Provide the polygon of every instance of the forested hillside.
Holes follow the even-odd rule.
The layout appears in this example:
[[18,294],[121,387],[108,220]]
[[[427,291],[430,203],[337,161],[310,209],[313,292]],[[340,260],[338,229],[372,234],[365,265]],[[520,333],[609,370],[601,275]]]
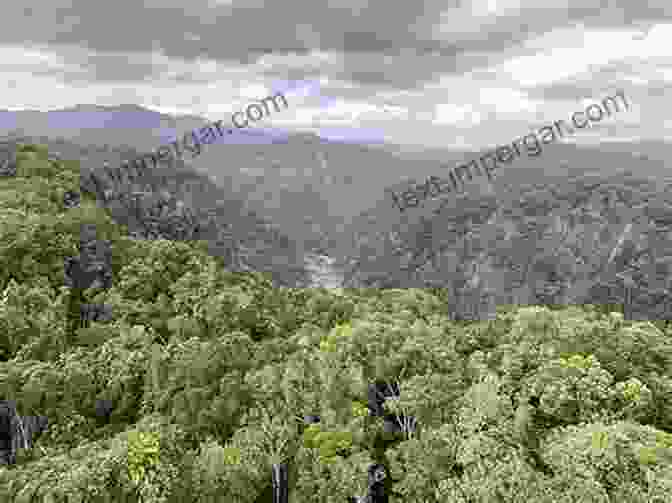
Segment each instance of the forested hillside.
[[339,503],[368,494],[370,502],[669,503],[672,492],[672,328],[663,321],[631,321],[601,305],[498,307],[492,320],[456,321],[450,313],[451,292],[439,289],[302,289],[277,286],[257,272],[233,272],[224,258],[210,255],[190,216],[177,204],[160,215],[159,233],[175,232],[175,239],[148,239],[146,227],[133,237],[87,189],[88,176],[77,161],[53,159],[42,146],[18,145],[14,163],[4,164],[0,184],[0,399],[14,402],[18,417],[46,417],[49,423],[32,421],[30,447],[17,450],[13,465],[0,466],[0,502],[190,502],[263,503],[275,500],[294,503]]
[[[269,273],[274,284],[301,285],[307,281],[307,273],[304,266],[304,250],[274,225],[246,208],[244,202],[231,184],[216,185],[207,175],[196,171],[181,160],[173,160],[139,172],[117,168],[123,163],[139,156],[143,153],[131,147],[118,147],[90,145],[81,146],[68,141],[39,137],[40,143],[56,157],[79,160],[82,166],[81,186],[96,195],[98,205],[107,209],[115,221],[126,224],[133,234],[149,239],[160,236],[170,239],[187,240],[199,239],[206,243],[210,254],[223,258],[230,268],[240,270],[257,270]],[[19,135],[10,135],[5,138],[0,149],[0,163],[4,158],[11,163],[17,144],[36,143],[32,138]],[[173,232],[178,205],[184,218],[191,222],[187,227],[198,227],[198,236]]]
[[626,316],[643,320],[672,319],[672,183],[661,184],[629,171],[611,173],[581,173],[562,181],[557,177],[531,185],[502,187],[495,192],[477,197],[465,194],[449,194],[432,214],[400,219],[396,226],[376,229],[376,218],[372,216],[366,228],[352,239],[357,250],[349,259],[348,286],[419,287],[450,288],[454,300],[452,310],[457,317],[483,317],[498,304],[619,304],[625,306]]

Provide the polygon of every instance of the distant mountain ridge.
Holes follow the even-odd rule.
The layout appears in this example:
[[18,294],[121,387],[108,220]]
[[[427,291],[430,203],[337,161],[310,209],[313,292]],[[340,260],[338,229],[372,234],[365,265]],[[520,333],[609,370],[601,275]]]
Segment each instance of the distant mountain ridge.
[[[449,194],[403,215],[393,206],[389,190],[399,191],[431,175],[442,176],[453,166],[478,156],[480,152],[428,149],[424,152],[392,145],[364,145],[327,140],[313,133],[298,133],[266,128],[261,125],[238,131],[226,142],[212,144],[197,158],[174,166],[174,169],[189,169],[206,176],[233,198],[241,202],[241,211],[251,212],[273,224],[298,245],[308,248],[340,246],[333,256],[348,255],[352,235],[374,227],[377,233],[416,220],[422,215],[429,215],[454,195]],[[24,111],[0,112],[0,132],[20,126],[32,136],[66,139],[115,162],[119,150],[141,153],[151,151],[165,142],[170,130],[179,135],[211,122],[193,115],[175,116],[164,114],[135,105],[112,107],[82,105],[54,112]],[[497,172],[493,186],[495,190],[543,181],[561,180],[572,174],[590,170],[617,171],[627,168],[647,178],[660,179],[671,176],[664,160],[672,158],[672,145],[664,142],[647,142],[640,144],[608,143],[598,148],[559,143],[545,146],[539,157],[522,157]],[[74,128],[71,119],[78,113],[89,116],[102,115],[98,125],[90,128]],[[476,198],[488,187],[478,181],[469,190]],[[50,128],[49,114],[53,115],[52,125],[64,125],[69,127]],[[124,127],[125,119],[135,123],[134,127]]]
[[[155,169],[131,183],[127,180],[111,180],[102,170],[105,160],[129,158],[140,153],[132,149],[113,149],[109,147],[81,146],[65,140],[52,140],[48,138],[13,134],[0,138],[0,161],[11,156],[17,144],[40,144],[46,146],[51,155],[61,159],[80,161],[83,185],[88,179],[88,174],[93,173],[109,192],[109,200],[98,199],[99,204],[104,205],[118,223],[128,225],[138,219],[130,214],[121,202],[128,199],[131,192],[138,192],[140,205],[144,206],[152,200],[168,197],[174,201],[181,201],[196,218],[203,230],[198,238],[207,242],[211,255],[222,257],[232,269],[237,270],[241,268],[269,272],[278,285],[295,286],[304,284],[308,277],[305,269],[303,248],[298,247],[273,224],[245,208],[237,194],[224,187],[215,185],[209,178],[178,161]],[[128,231],[136,228],[134,223]]]

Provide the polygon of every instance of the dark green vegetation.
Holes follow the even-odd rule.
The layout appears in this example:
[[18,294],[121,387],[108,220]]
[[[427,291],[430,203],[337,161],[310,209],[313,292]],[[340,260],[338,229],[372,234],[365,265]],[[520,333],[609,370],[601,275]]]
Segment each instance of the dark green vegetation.
[[[286,286],[302,285],[307,273],[303,269],[304,252],[274,225],[246,207],[235,185],[224,180],[221,186],[215,185],[208,176],[195,171],[183,161],[173,159],[155,168],[125,171],[123,178],[117,176],[119,170],[111,169],[106,173],[104,167],[105,161],[113,168],[142,154],[137,148],[90,145],[83,145],[65,140],[48,137],[29,137],[22,135],[12,135],[0,148],[0,158],[4,151],[13,151],[18,143],[42,144],[48,147],[50,153],[57,152],[62,159],[81,159],[81,188],[93,188],[89,174],[95,174],[103,189],[108,191],[109,198],[98,197],[97,205],[106,209],[117,222],[127,225],[132,234],[138,231],[147,238],[158,235],[184,241],[202,240],[210,255],[221,257],[229,267],[236,270],[250,269],[269,273],[274,283]],[[188,234],[194,230],[192,225],[176,227],[178,210],[183,201],[186,209],[182,224],[199,223],[199,235],[194,238]]]
[[[672,319],[672,183],[657,183],[626,171],[607,175],[603,173],[578,173],[567,179],[550,177],[532,185],[501,187],[495,192],[477,197],[462,194],[445,199],[434,212],[401,219],[395,226],[379,228],[373,216],[369,227],[356,234],[353,240],[358,251],[353,253],[347,285],[360,287],[419,288],[449,287],[453,314],[457,317],[482,317],[487,306],[507,304],[524,305],[619,304],[624,306],[626,318],[645,320]],[[537,178],[542,179],[544,169],[540,169]]]
[[[43,148],[25,146],[17,154],[16,172],[0,180],[0,399],[15,400],[19,414],[49,417],[49,427],[30,449],[19,450],[16,465],[0,468],[0,502],[116,501],[269,503],[274,480],[283,479],[286,465],[290,503],[342,503],[355,496],[388,490],[391,502],[568,502],[669,502],[672,491],[672,329],[665,321],[632,322],[601,307],[499,307],[494,321],[452,321],[449,309],[450,292],[426,289],[347,289],[342,292],[276,286],[262,274],[234,272],[200,240],[132,239],[107,208],[84,191],[76,205],[72,193],[81,191],[79,162],[50,160]],[[98,269],[85,260],[92,242],[110,243],[111,257]],[[67,285],[64,264],[69,257],[80,257],[80,272]],[[80,306],[111,306],[111,316],[97,315],[85,321]],[[86,274],[111,267],[112,284]],[[381,412],[377,385],[383,381],[389,389]],[[390,418],[406,419],[399,428],[390,428]]]

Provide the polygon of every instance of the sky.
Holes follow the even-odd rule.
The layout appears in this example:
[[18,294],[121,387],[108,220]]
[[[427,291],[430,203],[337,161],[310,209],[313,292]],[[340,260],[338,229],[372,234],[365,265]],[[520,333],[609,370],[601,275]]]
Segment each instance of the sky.
[[672,141],[672,2],[668,0],[373,0],[189,0],[25,0],[3,4],[0,31],[0,109],[49,111],[84,104],[106,105],[135,104],[165,113],[196,115],[214,121],[228,118],[250,103],[283,90],[290,107],[264,119],[263,126],[371,142],[386,142],[416,148],[479,149],[508,142],[571,114],[622,90],[631,106],[567,140],[586,143],[647,140]]

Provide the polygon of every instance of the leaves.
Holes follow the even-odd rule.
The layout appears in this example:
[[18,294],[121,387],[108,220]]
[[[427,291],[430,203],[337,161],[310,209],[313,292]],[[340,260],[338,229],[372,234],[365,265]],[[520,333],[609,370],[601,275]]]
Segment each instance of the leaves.
[[[277,288],[261,275],[232,273],[195,243],[128,239],[103,210],[84,197],[79,207],[64,208],[62,197],[77,167],[63,163],[61,174],[39,170],[1,179],[0,261],[8,266],[0,271],[0,384],[27,413],[49,416],[49,428],[39,440],[44,453],[24,457],[12,470],[0,470],[0,487],[23,488],[33,498],[57,494],[84,501],[134,494],[148,501],[223,501],[254,503],[271,484],[271,465],[283,460],[290,467],[291,501],[325,503],[367,493],[367,466],[378,462],[390,469],[390,487],[403,501],[543,501],[665,501],[670,489],[672,402],[672,333],[666,325],[632,321],[594,306],[498,306],[496,320],[477,322],[455,322],[446,306],[451,297],[439,289],[345,289],[338,294],[324,290]],[[63,285],[63,258],[76,255],[85,224],[95,223],[96,237],[110,241],[114,282],[109,290],[84,292],[86,305],[109,306],[115,316],[88,333],[89,347],[78,347],[64,340],[68,287]],[[598,233],[563,216],[550,223],[565,239],[612,257],[614,264],[627,252],[623,221],[608,232]],[[530,269],[550,274],[561,253],[544,249],[544,238],[578,256],[584,251],[547,233],[549,228],[525,229],[520,225],[509,238],[536,244]],[[514,443],[516,406],[538,397],[535,426],[538,459],[553,469],[546,472]],[[399,388],[399,395],[386,400],[387,418],[369,417],[367,388],[376,378]],[[487,240],[501,235],[497,229],[470,237],[452,265],[461,267],[461,258],[478,256]],[[114,423],[102,426],[95,422],[95,404],[102,396],[115,402]],[[418,435],[385,435],[385,422],[415,419]],[[535,207],[546,208],[547,195],[535,194]],[[21,162],[45,162],[35,152]],[[319,416],[319,423],[305,424],[306,416]],[[611,253],[620,241],[624,250]]]
[[159,462],[160,440],[158,434],[149,432],[133,431],[128,433],[128,472],[132,480],[138,482],[145,477],[146,470]]
[[358,401],[353,401],[352,404],[352,412],[353,416],[358,417],[366,417],[369,415],[369,411],[367,406],[363,403]]
[[594,451],[598,454],[602,451],[606,450],[609,446],[609,440],[607,432],[597,431],[592,432],[592,447]]

